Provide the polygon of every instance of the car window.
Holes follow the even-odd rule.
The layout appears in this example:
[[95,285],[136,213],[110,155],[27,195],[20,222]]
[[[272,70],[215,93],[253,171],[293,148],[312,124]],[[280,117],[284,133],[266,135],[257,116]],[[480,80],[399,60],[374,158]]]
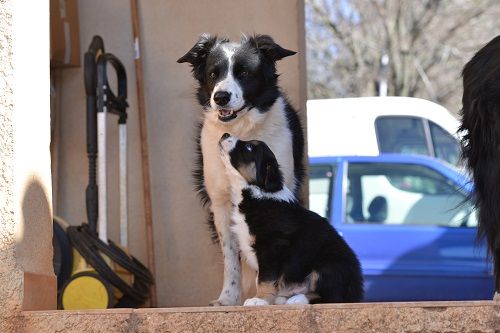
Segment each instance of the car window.
[[429,167],[413,164],[381,163],[348,163],[348,183],[346,201],[346,223],[371,223],[405,225],[430,225],[454,227],[475,227],[477,223],[475,212],[464,191],[443,175]]
[[375,122],[380,153],[398,153],[411,154],[430,155],[430,153],[426,141],[424,128],[422,119],[417,117],[399,117],[386,116],[382,117],[378,117]]
[[309,172],[309,208],[321,216],[327,218],[329,217],[330,205],[332,193],[332,183],[335,177],[336,169],[336,165],[310,165]]
[[445,161],[453,165],[458,165],[460,156],[460,150],[458,141],[452,136],[439,126],[433,122],[429,122],[429,124],[434,150],[436,157]]

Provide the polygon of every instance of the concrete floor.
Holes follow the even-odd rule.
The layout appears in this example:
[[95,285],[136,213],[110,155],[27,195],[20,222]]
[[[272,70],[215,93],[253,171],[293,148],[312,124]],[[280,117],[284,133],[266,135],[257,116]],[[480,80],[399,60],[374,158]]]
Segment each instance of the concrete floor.
[[121,309],[85,311],[26,311],[18,319],[15,329],[20,332],[354,332],[381,332],[385,333],[398,332],[500,332],[500,302],[492,301],[476,301],[472,302],[437,302],[332,304],[297,306],[233,307],[160,308],[156,309]]

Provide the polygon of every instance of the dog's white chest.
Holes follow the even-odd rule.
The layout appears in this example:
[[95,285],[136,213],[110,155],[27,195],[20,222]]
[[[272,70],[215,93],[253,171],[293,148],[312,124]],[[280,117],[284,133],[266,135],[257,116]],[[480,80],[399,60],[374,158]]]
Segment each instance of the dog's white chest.
[[258,272],[258,263],[256,255],[254,250],[252,246],[255,240],[253,236],[250,234],[248,226],[245,220],[244,215],[240,213],[238,208],[234,206],[232,214],[232,219],[234,224],[231,227],[232,232],[235,234],[238,239],[239,244],[241,252],[250,267]]

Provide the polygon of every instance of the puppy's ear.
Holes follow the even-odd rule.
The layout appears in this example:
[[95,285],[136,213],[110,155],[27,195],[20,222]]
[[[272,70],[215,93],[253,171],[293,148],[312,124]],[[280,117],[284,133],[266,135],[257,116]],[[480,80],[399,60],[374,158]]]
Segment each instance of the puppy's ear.
[[266,173],[264,181],[264,188],[266,192],[276,192],[282,189],[283,178],[277,162],[275,161],[269,161],[266,166]]
[[267,192],[277,192],[283,188],[283,177],[278,164],[276,158],[270,149],[266,145],[262,151],[257,161],[256,166],[256,177],[257,185]]
[[277,61],[282,59],[282,58],[290,56],[296,54],[296,52],[283,48],[275,42],[270,36],[266,35],[256,35],[249,38],[248,41],[251,45],[253,45],[263,56],[272,61]]
[[212,37],[208,34],[202,34],[196,44],[183,56],[177,60],[178,63],[182,63],[186,62],[190,63],[194,67],[199,65],[206,60],[207,55],[211,49],[216,43],[218,37]]

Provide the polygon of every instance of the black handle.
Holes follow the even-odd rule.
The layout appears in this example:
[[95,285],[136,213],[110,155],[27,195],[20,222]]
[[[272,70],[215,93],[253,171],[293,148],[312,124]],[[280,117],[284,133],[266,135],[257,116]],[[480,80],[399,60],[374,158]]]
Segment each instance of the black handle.
[[[127,78],[125,68],[119,59],[112,54],[107,53],[98,58],[97,65],[97,89],[98,99],[97,103],[98,107],[98,112],[102,111],[105,106],[109,109],[107,111],[118,115],[119,117],[118,123],[122,124],[126,123],[127,117],[126,108],[128,107],[127,98]],[[110,63],[116,72],[117,84],[117,94],[114,93],[109,84],[107,76],[107,64]]]
[[89,164],[89,181],[86,190],[86,204],[87,216],[89,227],[92,232],[97,233],[98,203],[98,189],[96,177],[96,163],[98,150],[97,143],[97,130],[96,87],[97,82],[96,67],[97,60],[105,53],[103,39],[99,36],[94,36],[88,50],[84,56],[84,77],[87,100],[86,106],[87,110],[87,152]]
[[[97,128],[97,112],[102,112],[106,106],[108,112],[119,115],[119,124],[125,124],[127,119],[126,107],[128,107],[127,98],[127,80],[125,68],[118,58],[111,54],[105,53],[103,39],[99,36],[94,36],[88,50],[85,54],[84,59],[84,72],[85,86],[87,98],[87,152],[89,164],[89,181],[86,191],[86,201],[87,215],[89,228],[92,232],[97,233],[98,206],[98,189],[96,175],[96,164],[98,155]],[[107,74],[107,63],[111,64],[116,73],[117,81],[117,94],[115,94],[109,85]]]
[[94,36],[88,50],[84,56],[84,74],[86,93],[88,97],[90,95],[95,96],[96,92],[96,66],[97,60],[101,55],[105,53],[104,44],[102,38],[99,36]]

